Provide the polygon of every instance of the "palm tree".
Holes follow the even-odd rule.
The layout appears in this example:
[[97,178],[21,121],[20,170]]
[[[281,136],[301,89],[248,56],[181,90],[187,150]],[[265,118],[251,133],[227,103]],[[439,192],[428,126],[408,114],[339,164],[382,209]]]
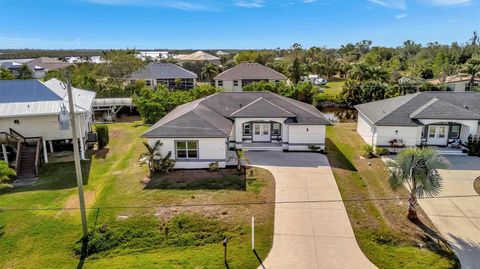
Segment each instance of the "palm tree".
[[409,205],[407,218],[413,221],[418,220],[416,208],[417,204],[417,197],[421,198],[425,196],[434,196],[438,195],[442,187],[442,178],[436,169],[447,169],[449,164],[448,161],[435,150],[430,148],[419,149],[410,148],[402,151],[397,155],[394,161],[390,160],[385,163],[389,169],[388,181],[391,188],[396,190],[405,185],[410,194],[409,201]]
[[244,155],[244,152],[238,149],[235,149],[235,156],[230,156],[229,159],[235,158],[237,162],[236,166],[238,171],[242,171],[241,170],[243,166],[243,162],[250,164],[250,160]]
[[363,81],[369,79],[371,74],[371,67],[364,63],[356,63],[358,64],[353,64],[350,69],[349,69],[347,74],[348,78],[353,79],[360,81]]
[[203,68],[201,74],[201,76],[209,82],[213,80],[213,79],[219,72],[218,67],[211,63],[207,63]]
[[6,188],[11,188],[12,186],[11,184],[5,183],[11,179],[11,177],[15,176],[16,174],[15,170],[11,169],[8,165],[8,163],[4,161],[0,161],[0,190]]
[[160,147],[164,144],[159,140],[157,140],[153,146],[152,146],[146,142],[143,142],[144,146],[146,147],[147,151],[143,153],[141,153],[139,159],[140,165],[148,165],[148,167],[151,173],[155,172],[159,169],[158,164],[158,160],[162,159],[162,156],[160,152]]
[[462,71],[466,73],[470,76],[470,82],[469,80],[470,86],[473,86],[475,82],[477,75],[479,75],[480,73],[480,61],[479,59],[475,59],[471,58],[465,65]]

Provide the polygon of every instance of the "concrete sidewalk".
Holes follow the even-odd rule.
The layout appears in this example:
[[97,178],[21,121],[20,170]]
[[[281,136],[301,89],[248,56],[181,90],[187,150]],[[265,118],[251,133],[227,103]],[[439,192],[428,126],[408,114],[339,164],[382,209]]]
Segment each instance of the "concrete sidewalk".
[[[324,155],[312,153],[253,152],[245,152],[252,164],[268,169],[275,176],[276,188],[276,199],[277,203],[275,208],[274,237],[272,250],[264,262],[264,267],[268,269],[287,268],[300,268],[304,269],[315,268],[376,268],[364,255],[358,246],[349,220],[331,169],[327,159]],[[315,202],[320,200],[328,200],[333,202]]]

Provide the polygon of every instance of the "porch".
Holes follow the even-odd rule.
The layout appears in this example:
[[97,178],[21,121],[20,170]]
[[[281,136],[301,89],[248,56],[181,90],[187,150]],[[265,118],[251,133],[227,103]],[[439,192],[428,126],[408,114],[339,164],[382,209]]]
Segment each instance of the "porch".
[[283,146],[282,143],[277,143],[259,142],[255,142],[253,143],[243,143],[242,145],[242,149],[248,151],[281,151],[283,150]]
[[427,146],[437,146],[441,149],[445,147],[454,149],[456,148],[461,150],[460,147],[466,144],[467,140],[470,135],[476,135],[478,130],[478,122],[452,121],[446,121],[440,122],[436,122],[424,122],[426,123],[422,130],[421,144]]

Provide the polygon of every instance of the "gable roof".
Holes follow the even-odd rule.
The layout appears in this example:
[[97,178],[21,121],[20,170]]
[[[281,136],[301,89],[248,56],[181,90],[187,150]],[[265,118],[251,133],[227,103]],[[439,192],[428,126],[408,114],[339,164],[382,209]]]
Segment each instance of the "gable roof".
[[[452,83],[466,81],[466,82],[470,81],[471,76],[468,74],[459,74],[455,75],[449,76],[446,77],[444,82],[443,82],[439,79],[435,79],[429,81],[433,84]],[[475,81],[480,81],[480,76],[476,76],[475,79]]]
[[[18,80],[0,81],[0,117],[47,115],[58,114],[62,105],[64,105],[68,108],[68,95],[64,83],[56,79],[52,79],[44,83],[38,80]],[[74,98],[75,112],[80,113],[90,111],[96,94],[95,92],[72,88]]]
[[135,79],[145,80],[146,79],[165,79],[184,78],[195,79],[197,78],[197,74],[181,67],[175,64],[169,63],[150,63],[141,69],[131,74],[128,78]]
[[221,59],[217,57],[207,53],[203,51],[196,51],[196,52],[186,55],[182,55],[176,58],[179,60],[182,61],[217,61]]
[[287,78],[282,74],[274,70],[260,64],[256,63],[242,63],[229,69],[221,73],[214,78],[214,80],[231,80],[254,79],[259,79],[280,80],[287,80]]
[[372,122],[373,124],[381,126],[417,126],[422,124],[417,121],[421,119],[458,120],[480,120],[480,93],[472,92],[422,92],[368,103],[355,106],[355,108]]
[[229,137],[233,126],[233,119],[237,117],[243,117],[262,118],[266,117],[279,118],[287,118],[289,124],[328,125],[332,124],[325,116],[312,106],[295,100],[277,95],[270,92],[220,92],[192,102],[179,106],[162,118],[141,136],[150,138],[167,137]]
[[34,68],[35,66],[39,67],[43,67],[45,69],[50,70],[54,70],[64,68],[74,64],[70,63],[67,63],[54,58],[46,57],[40,57],[35,59],[34,59],[26,63],[30,68]]
[[234,118],[249,117],[272,118],[277,117],[295,117],[295,115],[289,111],[273,103],[262,97],[260,97],[246,106],[241,108],[229,115]]

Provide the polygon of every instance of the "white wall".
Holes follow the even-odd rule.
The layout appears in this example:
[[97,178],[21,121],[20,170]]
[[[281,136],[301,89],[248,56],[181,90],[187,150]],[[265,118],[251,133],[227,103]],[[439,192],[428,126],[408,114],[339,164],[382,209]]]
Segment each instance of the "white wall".
[[373,128],[373,124],[371,124],[365,116],[360,112],[358,112],[357,129],[357,131],[362,138],[367,144],[372,145]]
[[[233,80],[223,80],[223,86],[219,86],[218,84],[218,80],[215,80],[215,85],[216,87],[224,89],[227,92],[241,92],[243,91],[242,86],[242,80],[238,80],[238,85],[236,86],[234,86]],[[275,80],[269,80],[269,82],[275,82]],[[284,80],[283,82],[285,82]]]
[[152,139],[148,139],[148,144],[153,145],[157,140],[161,140],[163,144],[161,148],[161,153],[165,156],[170,150],[172,153],[172,159],[176,159],[175,145],[175,141],[185,141],[187,140],[198,141],[198,160],[176,160],[176,164],[175,168],[180,169],[185,169],[192,168],[190,169],[201,168],[207,168],[210,163],[215,161],[219,161],[220,167],[225,167],[226,155],[227,150],[225,138],[154,138],[156,139],[150,138]]
[[326,130],[326,125],[288,125],[289,133],[289,140],[288,138],[289,146],[288,150],[308,150],[308,145],[321,145],[321,148],[324,149]]
[[[235,141],[237,142],[235,143],[243,143],[243,124],[250,121],[261,122],[261,121],[268,122],[272,121],[280,123],[282,126],[282,138],[283,142],[287,142],[288,140],[288,128],[286,124],[283,122],[287,119],[285,118],[236,118],[235,121],[233,130],[234,128],[235,135],[230,137],[230,140]],[[252,127],[252,135],[253,133],[253,125]]]
[[[480,129],[478,123],[480,122],[477,120],[447,120],[443,121],[435,120],[420,119],[420,121],[426,125],[438,123],[442,123],[451,122],[462,124],[461,137],[462,140],[465,140],[466,136],[467,138],[469,134],[476,135]],[[469,126],[466,129],[464,125]],[[468,128],[468,133],[464,133],[466,132]]]
[[385,146],[389,146],[389,141],[393,139],[402,139],[406,146],[413,146],[420,145],[421,139],[422,126],[413,127],[395,126],[377,126],[376,131],[374,137],[374,141],[375,145]]
[[[43,115],[41,116],[27,116],[7,118],[0,118],[0,132],[9,132],[9,128],[11,128],[18,132],[25,137],[43,137],[44,140],[49,140],[72,139],[71,130],[60,130],[57,115]],[[78,134],[82,133],[82,138],[88,132],[91,119],[87,114],[76,114],[76,121],[78,125]],[[15,119],[19,120],[21,124],[14,124]]]

